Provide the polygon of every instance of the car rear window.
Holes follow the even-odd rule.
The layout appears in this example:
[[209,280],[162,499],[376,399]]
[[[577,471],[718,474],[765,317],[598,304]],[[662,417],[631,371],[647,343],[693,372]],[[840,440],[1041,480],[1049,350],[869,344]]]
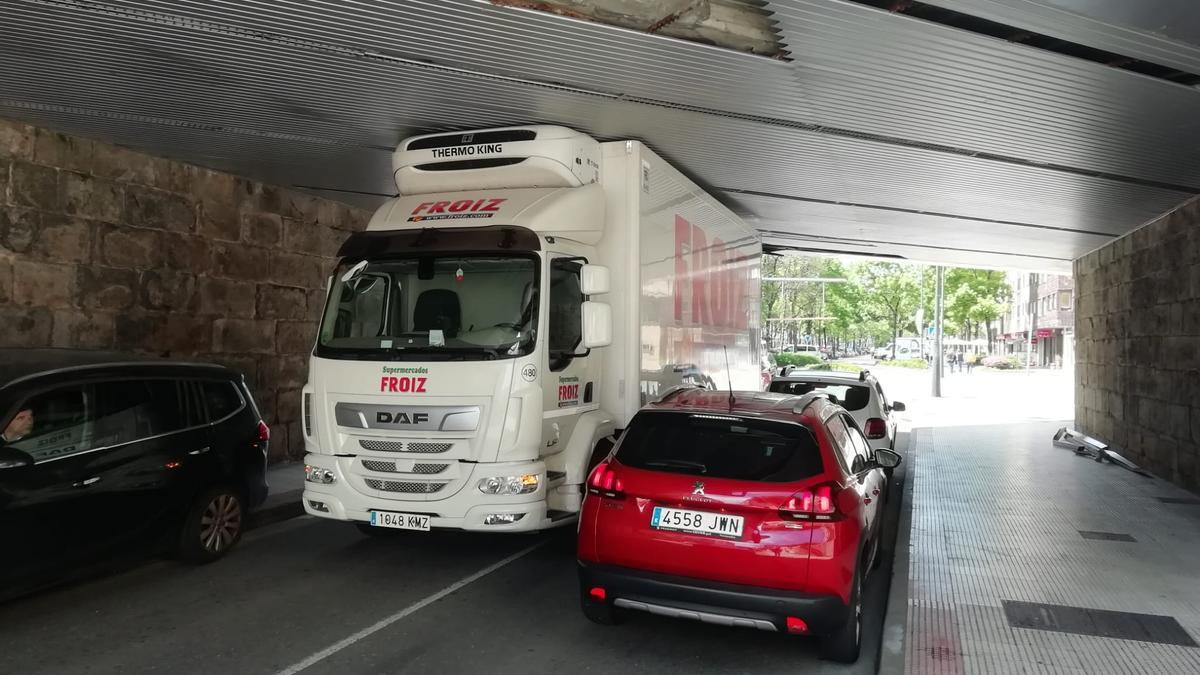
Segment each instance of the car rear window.
[[787,380],[776,380],[771,383],[769,391],[791,395],[801,395],[816,391],[823,391],[836,398],[835,402],[848,411],[856,411],[865,408],[869,402],[870,394],[869,387],[864,385],[834,384],[830,383]]
[[820,474],[823,468],[817,443],[809,429],[798,424],[721,415],[666,412],[643,412],[636,416],[622,437],[616,458],[623,465],[641,469],[710,477],[767,482],[792,482]]

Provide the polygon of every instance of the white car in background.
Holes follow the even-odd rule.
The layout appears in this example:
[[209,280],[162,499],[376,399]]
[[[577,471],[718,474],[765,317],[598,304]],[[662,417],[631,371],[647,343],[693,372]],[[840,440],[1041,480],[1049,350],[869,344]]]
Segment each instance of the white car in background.
[[789,345],[782,350],[785,353],[807,354],[818,358],[825,361],[825,356],[816,345]]
[[862,370],[858,374],[832,371],[810,371],[786,366],[771,382],[769,391],[792,395],[801,395],[816,391],[822,391],[830,395],[835,402],[849,412],[867,439],[872,449],[883,449],[894,450],[897,424],[893,413],[905,411],[905,405],[900,401],[889,402],[879,382],[869,371]]

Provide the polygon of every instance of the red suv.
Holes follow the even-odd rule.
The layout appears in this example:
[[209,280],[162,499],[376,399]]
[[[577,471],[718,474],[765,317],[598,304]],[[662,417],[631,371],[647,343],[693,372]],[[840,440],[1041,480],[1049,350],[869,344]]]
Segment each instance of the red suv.
[[872,450],[850,415],[821,392],[800,397],[754,392],[731,393],[692,389],[675,392],[638,412],[609,456],[590,475],[580,523],[578,551],[582,609],[594,623],[614,624],[627,609],[726,625],[822,636],[822,657],[850,663],[858,658],[861,637],[863,580],[879,556],[886,467],[898,466],[901,456],[887,450]]

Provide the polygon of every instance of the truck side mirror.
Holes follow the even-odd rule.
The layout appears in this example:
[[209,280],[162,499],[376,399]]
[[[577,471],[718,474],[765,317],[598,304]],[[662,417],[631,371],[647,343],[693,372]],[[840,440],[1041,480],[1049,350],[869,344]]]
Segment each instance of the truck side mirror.
[[588,264],[580,265],[580,284],[582,293],[589,296],[607,293],[611,290],[610,270],[607,266]]
[[581,331],[581,347],[588,349],[607,346],[612,342],[612,327],[611,306],[606,303],[591,301],[584,301],[581,307],[582,326]]

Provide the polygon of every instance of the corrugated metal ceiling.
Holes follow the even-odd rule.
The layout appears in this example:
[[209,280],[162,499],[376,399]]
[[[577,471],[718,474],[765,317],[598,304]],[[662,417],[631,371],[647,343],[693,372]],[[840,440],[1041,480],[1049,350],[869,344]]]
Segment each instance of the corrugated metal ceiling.
[[276,182],[368,193],[389,193],[388,151],[400,138],[417,131],[531,122],[565,123],[605,139],[642,138],[707,186],[729,190],[726,199],[766,231],[859,241],[865,248],[923,259],[1065,270],[1071,259],[1200,192],[1200,148],[1179,139],[1200,137],[1200,91],[836,0],[788,0],[769,3],[794,60],[790,63],[554,16],[465,0],[360,3],[160,0],[0,2],[0,114]]

